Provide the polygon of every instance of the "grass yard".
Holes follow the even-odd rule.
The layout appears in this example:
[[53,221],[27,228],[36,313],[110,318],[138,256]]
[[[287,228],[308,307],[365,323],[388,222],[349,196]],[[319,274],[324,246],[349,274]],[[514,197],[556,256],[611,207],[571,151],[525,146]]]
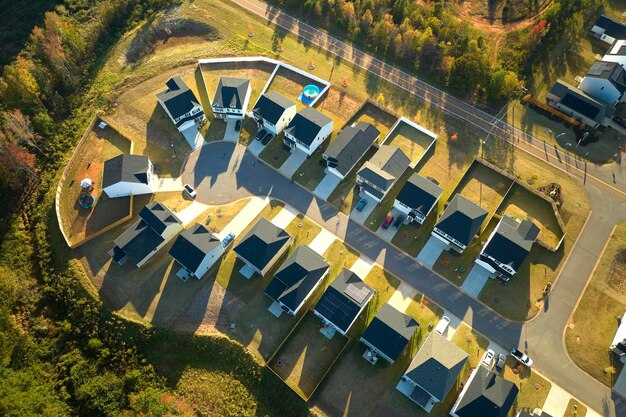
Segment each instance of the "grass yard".
[[321,321],[312,312],[308,312],[289,336],[267,365],[300,396],[306,400],[311,396],[328,372],[348,343],[349,339],[337,333],[331,340],[320,333]]
[[[622,222],[616,228],[579,303],[574,314],[573,321],[566,330],[565,339],[568,352],[572,360],[585,371],[601,382],[610,387],[622,368],[621,364],[608,349],[619,325],[617,318],[623,316],[626,309],[626,223]],[[611,375],[611,367],[615,368],[615,374]]]
[[367,102],[353,115],[347,123],[350,126],[361,121],[369,123],[375,126],[380,131],[380,135],[378,139],[378,143],[382,142],[396,121],[397,117],[381,107],[371,102]]
[[196,219],[196,221],[203,224],[213,232],[217,233],[221,232],[224,227],[250,202],[250,198],[245,198],[235,202],[221,206],[214,206],[209,208]]
[[[292,179],[306,188],[310,191],[314,191],[317,186],[322,180],[326,174],[325,171],[325,164],[322,158],[322,152],[315,152],[310,158],[306,159],[294,174]],[[330,142],[328,139],[322,146],[326,148]],[[333,134],[330,139],[332,140],[337,135]]]
[[565,413],[562,417],[585,417],[587,413],[587,409],[585,405],[572,398],[568,403]]
[[[272,79],[267,89],[268,92],[273,91],[278,93],[289,99],[295,103],[298,111],[306,107],[307,105],[299,99],[306,85],[313,84],[318,86],[322,90],[324,86],[303,75],[289,69],[283,66],[281,66]],[[303,66],[303,62],[299,62],[300,66]]]
[[514,182],[499,173],[476,161],[467,171],[453,194],[460,194],[489,212],[489,216],[493,215],[513,183]]
[[536,408],[542,408],[551,388],[551,383],[528,368],[520,365],[513,357],[509,356],[505,365],[502,376],[506,379],[515,383],[519,388],[519,392],[514,407],[519,410],[525,408],[535,409]]
[[336,239],[333,242],[325,252],[324,257],[326,261],[330,266],[330,268],[327,276],[330,277],[328,283],[334,279],[343,268],[349,269],[356,261],[360,256],[358,252],[346,245],[343,241]]
[[437,221],[436,213],[437,209],[434,209],[425,220],[424,224],[420,225],[416,222],[404,225],[402,225],[392,239],[392,243],[412,257],[417,257],[424,246],[431,236],[431,232]]
[[376,292],[368,307],[368,323],[372,320],[376,313],[391,297],[400,284],[400,280],[376,264],[365,278],[364,282],[373,288]]
[[429,327],[434,327],[444,313],[443,309],[433,303],[421,294],[416,294],[407,307],[404,313],[412,317],[418,322],[420,326],[406,352],[409,354],[409,358],[412,358],[417,352],[429,332]]
[[423,157],[426,151],[435,139],[422,132],[410,125],[404,122],[400,122],[389,135],[385,143],[388,145],[400,148],[408,157],[411,163],[416,163]]
[[281,131],[281,133],[275,136],[264,148],[258,156],[265,161],[270,165],[278,170],[291,155],[291,152],[283,147],[283,139],[284,135]]
[[360,199],[355,193],[356,175],[361,166],[375,154],[376,149],[372,147],[368,150],[364,156],[348,175],[341,181],[330,195],[327,201],[336,207],[345,214],[349,215],[355,207]]

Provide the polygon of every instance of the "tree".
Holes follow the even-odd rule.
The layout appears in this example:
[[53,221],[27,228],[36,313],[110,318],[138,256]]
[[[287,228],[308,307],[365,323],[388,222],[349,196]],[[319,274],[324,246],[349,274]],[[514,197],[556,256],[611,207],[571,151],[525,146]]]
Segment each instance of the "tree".
[[34,75],[36,71],[35,65],[31,60],[18,56],[12,64],[5,66],[3,73],[2,79],[0,79],[0,93],[6,106],[10,108],[35,109],[43,107],[40,97],[40,87]]
[[483,53],[468,52],[453,61],[449,76],[448,86],[459,93],[466,94],[475,92],[479,86],[485,86],[487,81],[490,68],[487,58]]
[[487,86],[487,96],[490,101],[498,101],[510,97],[521,88],[522,83],[514,72],[505,70],[501,68],[497,68],[491,73],[488,85]]
[[46,156],[39,146],[39,142],[41,138],[34,130],[29,117],[25,115],[19,110],[11,110],[9,111],[2,112],[2,118],[4,122],[4,128],[5,138],[15,144],[28,147],[28,148],[35,149],[41,154]]

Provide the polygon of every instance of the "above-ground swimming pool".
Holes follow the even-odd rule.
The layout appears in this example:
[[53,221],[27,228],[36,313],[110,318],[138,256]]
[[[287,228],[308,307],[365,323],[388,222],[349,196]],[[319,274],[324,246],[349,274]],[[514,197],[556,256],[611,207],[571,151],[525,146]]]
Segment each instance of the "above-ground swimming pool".
[[313,84],[308,84],[310,85],[305,86],[303,90],[303,96],[308,99],[313,99],[317,97],[320,93],[320,91],[319,87]]

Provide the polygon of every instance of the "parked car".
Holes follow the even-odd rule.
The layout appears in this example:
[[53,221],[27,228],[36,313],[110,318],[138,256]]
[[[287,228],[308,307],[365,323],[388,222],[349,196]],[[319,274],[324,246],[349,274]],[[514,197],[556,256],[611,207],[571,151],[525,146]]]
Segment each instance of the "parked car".
[[261,142],[263,146],[264,145],[267,145],[269,142],[273,137],[274,136],[270,133],[266,133]]
[[498,359],[496,364],[496,368],[500,371],[503,369],[506,363],[506,355],[504,354],[499,354]]
[[405,217],[405,216],[400,214],[397,218],[393,225],[394,229],[399,229],[400,226],[404,223]]
[[616,115],[613,117],[613,121],[615,121],[615,122],[623,127],[626,127],[626,118],[622,117],[618,115]]
[[356,210],[359,212],[361,212],[366,206],[368,202],[367,201],[365,198],[362,198],[357,204],[356,206]]
[[490,370],[492,369],[494,364],[495,352],[491,349],[487,349],[483,358],[482,363],[483,366]]
[[519,362],[528,367],[531,367],[533,363],[533,360],[524,353],[515,348],[514,347],[511,351],[511,355]]
[[241,120],[237,120],[235,124],[235,130],[236,132],[240,132],[241,128],[242,122]]
[[184,184],[183,189],[184,187],[184,190],[190,197],[195,199],[197,195],[197,194],[193,187],[192,187],[188,184]]
[[265,129],[260,129],[255,136],[256,141],[257,140],[261,140],[266,134],[267,133]]
[[386,218],[384,222],[382,223],[381,227],[383,230],[387,230],[390,225],[392,224],[394,218],[390,213]]
[[446,330],[449,325],[451,319],[447,316],[442,316],[434,330],[438,333],[442,335]]
[[223,239],[222,244],[223,248],[225,248],[229,246],[233,241],[235,237],[235,234],[231,232]]

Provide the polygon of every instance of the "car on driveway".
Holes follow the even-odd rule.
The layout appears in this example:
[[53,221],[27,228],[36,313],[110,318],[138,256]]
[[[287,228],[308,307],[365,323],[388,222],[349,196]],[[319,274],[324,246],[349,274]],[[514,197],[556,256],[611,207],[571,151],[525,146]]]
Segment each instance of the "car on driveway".
[[367,200],[364,198],[363,198],[357,203],[356,208],[356,209],[359,213],[360,212],[365,208],[367,204]]
[[622,117],[618,115],[616,115],[613,117],[613,121],[615,122],[619,125],[626,128],[626,118]]
[[506,355],[504,354],[500,354],[499,353],[498,358],[496,365],[496,369],[499,369],[497,370],[502,371],[506,363]]
[[511,351],[511,355],[519,362],[528,367],[531,367],[533,363],[533,360],[524,353],[515,348],[514,347]]
[[240,132],[241,128],[242,121],[241,120],[237,120],[235,124],[235,130],[236,132]]
[[192,187],[188,184],[184,184],[183,189],[184,187],[184,191],[192,198],[195,199],[197,195],[197,194],[193,187]]
[[222,244],[223,248],[225,248],[229,246],[233,241],[235,237],[235,233],[231,232],[222,240]]
[[404,215],[399,214],[397,218],[393,225],[394,230],[395,229],[399,229],[399,227],[403,224],[405,219]]
[[495,352],[491,349],[487,349],[483,358],[482,363],[483,366],[490,370],[492,369],[494,364]]
[[267,145],[269,142],[273,137],[274,136],[270,133],[266,133],[261,142],[263,146],[264,145]]
[[450,318],[447,316],[442,316],[434,330],[441,335],[445,332],[450,323]]
[[255,136],[256,141],[257,140],[261,140],[266,134],[267,133],[265,129],[260,129]]
[[392,223],[394,218],[390,213],[386,218],[384,222],[382,223],[381,227],[383,230],[387,230]]

